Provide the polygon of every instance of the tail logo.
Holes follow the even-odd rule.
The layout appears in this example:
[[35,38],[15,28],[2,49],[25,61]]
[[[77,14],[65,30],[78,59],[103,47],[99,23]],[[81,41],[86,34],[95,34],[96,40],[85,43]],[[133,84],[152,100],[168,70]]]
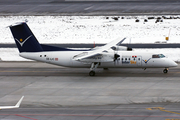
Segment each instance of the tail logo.
[[15,38],[15,39],[21,46],[22,47],[27,40],[31,37],[33,36],[31,35],[24,40],[22,38],[19,40]]

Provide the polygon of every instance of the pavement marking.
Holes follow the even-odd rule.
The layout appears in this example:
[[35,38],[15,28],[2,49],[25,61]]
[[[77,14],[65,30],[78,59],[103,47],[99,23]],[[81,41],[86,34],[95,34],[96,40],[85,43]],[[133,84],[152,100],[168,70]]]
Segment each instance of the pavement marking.
[[29,117],[17,114],[14,116],[17,116],[29,119],[34,120],[39,120],[37,119],[36,119]]
[[175,112],[171,111],[165,110],[165,108],[161,107],[153,107],[151,108],[145,108],[148,110],[159,110],[165,112],[176,114],[180,115],[180,113]]
[[55,71],[0,71],[0,72],[4,73],[5,72],[57,72]]
[[[170,116],[165,116],[161,115],[163,116],[153,115],[155,116],[151,115],[102,115],[98,114],[100,115],[96,114],[98,115],[90,114],[20,114],[22,115],[14,114],[0,114],[0,116],[18,116],[22,117],[26,118],[24,117],[28,118],[25,116],[68,116],[66,117],[70,116],[74,116],[85,117],[145,117],[149,118],[147,117],[152,118],[162,118],[167,117],[165,118],[169,117],[180,118],[180,116],[172,116],[174,115]],[[32,118],[28,117],[29,119],[38,120],[33,118]]]
[[167,120],[180,120],[180,119],[164,119]]
[[180,119],[175,119],[177,118],[173,119],[168,119],[170,118],[164,120],[180,120]]
[[91,6],[86,8],[83,10],[88,10],[94,7],[95,6]]

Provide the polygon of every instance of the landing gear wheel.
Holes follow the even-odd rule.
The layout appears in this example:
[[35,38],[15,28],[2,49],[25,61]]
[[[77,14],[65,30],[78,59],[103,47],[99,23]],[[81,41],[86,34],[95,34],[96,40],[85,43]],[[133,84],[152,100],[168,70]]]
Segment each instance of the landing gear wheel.
[[89,76],[95,76],[95,71],[90,71],[89,74]]
[[164,69],[163,72],[164,73],[168,73],[168,69]]
[[108,70],[108,68],[103,68],[104,70]]

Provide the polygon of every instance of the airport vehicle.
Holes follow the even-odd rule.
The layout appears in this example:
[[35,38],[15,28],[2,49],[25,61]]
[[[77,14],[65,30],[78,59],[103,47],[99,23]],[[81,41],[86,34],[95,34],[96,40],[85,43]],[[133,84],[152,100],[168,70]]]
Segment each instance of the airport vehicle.
[[19,108],[22,101],[24,97],[23,95],[20,100],[19,100],[15,106],[0,106],[0,109],[10,109]]
[[105,45],[100,47],[96,47],[92,49],[86,50],[79,50],[63,48],[46,45],[40,44],[39,43],[36,38],[31,31],[28,26],[25,22],[20,22],[22,23],[17,23],[13,25],[9,26],[15,41],[20,53],[18,54],[22,57],[29,59],[48,63],[56,65],[69,67],[80,68],[90,68],[89,76],[93,76],[95,75],[95,71],[97,67],[102,68],[144,68],[142,69],[151,68],[166,68],[162,71],[167,74],[169,66],[170,67],[176,67],[177,65],[174,61],[166,57],[162,54],[157,53],[139,52],[132,51],[128,48],[125,46],[121,46],[121,44],[125,39],[121,40],[117,39]]

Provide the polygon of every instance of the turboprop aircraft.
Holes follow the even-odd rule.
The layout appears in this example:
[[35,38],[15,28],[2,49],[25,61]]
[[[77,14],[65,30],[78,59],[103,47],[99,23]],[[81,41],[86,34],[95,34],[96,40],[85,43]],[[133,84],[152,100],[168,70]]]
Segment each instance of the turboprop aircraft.
[[22,101],[24,97],[23,95],[20,100],[19,100],[15,106],[0,106],[0,110],[3,109],[10,109],[19,108]]
[[174,61],[166,57],[162,54],[156,53],[141,52],[129,51],[129,49],[128,48],[124,46],[120,46],[121,44],[125,39],[125,38],[121,40],[117,39],[103,46],[95,48],[88,50],[78,50],[56,47],[47,45],[39,44],[39,43],[34,35],[31,31],[25,21],[20,23],[17,23],[10,26],[9,26],[15,41],[20,53],[18,54],[22,57],[29,59],[48,63],[61,66],[79,68],[90,68],[89,76],[93,76],[95,75],[95,71],[97,67],[102,68],[144,68],[142,69],[151,68],[164,68],[163,72],[167,74],[169,66],[170,67],[176,67],[177,65]]

